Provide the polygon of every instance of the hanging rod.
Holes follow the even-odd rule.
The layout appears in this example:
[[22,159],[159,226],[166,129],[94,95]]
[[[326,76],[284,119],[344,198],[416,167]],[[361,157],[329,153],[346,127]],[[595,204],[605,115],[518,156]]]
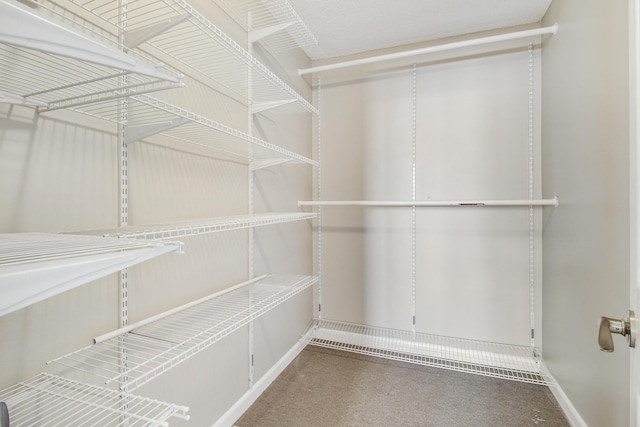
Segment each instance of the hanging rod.
[[250,285],[267,277],[267,275],[265,274],[255,278],[244,282],[238,285],[233,286],[222,291],[199,299],[164,312],[140,321],[123,327],[113,331],[94,338],[94,344],[99,344],[105,341],[132,331],[133,330],[170,316],[179,312],[203,303],[212,299],[217,298],[226,293],[233,291],[242,287]]
[[337,69],[366,64],[386,61],[396,59],[409,57],[462,48],[504,41],[530,37],[547,34],[555,35],[557,31],[558,25],[557,23],[551,26],[492,36],[485,37],[440,45],[394,53],[359,59],[298,70],[300,76],[307,74]]
[[375,207],[473,207],[516,207],[521,206],[525,207],[532,206],[548,206],[559,207],[559,200],[556,195],[553,199],[544,199],[502,200],[485,200],[463,201],[298,201],[298,206],[352,206]]

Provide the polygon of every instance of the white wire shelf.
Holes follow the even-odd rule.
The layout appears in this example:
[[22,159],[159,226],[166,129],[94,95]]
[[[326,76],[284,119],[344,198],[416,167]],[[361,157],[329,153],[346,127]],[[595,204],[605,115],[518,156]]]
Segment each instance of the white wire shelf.
[[[290,298],[316,283],[318,278],[307,276],[264,276],[236,286],[208,297],[179,311],[173,310],[166,315],[153,317],[151,323],[143,322],[96,339],[97,343],[49,362],[61,365],[91,376],[96,380],[107,384],[117,383],[121,389],[131,391],[193,356]],[[123,367],[123,351],[126,356],[126,361]]]
[[272,50],[279,51],[295,48],[317,47],[318,43],[315,37],[295,10],[287,0],[217,0],[220,4],[226,6],[249,33],[253,41],[259,41]]
[[459,49],[467,47],[496,43],[505,41],[537,37],[545,35],[554,35],[557,33],[558,25],[557,23],[552,26],[484,37],[415,49],[386,54],[330,64],[304,69],[298,69],[298,74],[303,75],[373,63],[390,61],[395,59],[417,57],[433,53]]
[[10,427],[28,426],[75,427],[86,426],[121,426],[125,427],[142,426],[169,426],[167,420],[173,417],[189,420],[188,407],[171,404],[79,382],[46,373],[43,373],[28,380],[17,384],[0,392],[0,401],[6,404],[8,410]]
[[267,213],[263,214],[243,215],[215,218],[199,221],[148,226],[129,226],[110,231],[104,231],[104,237],[112,237],[136,239],[164,239],[203,234],[236,230],[262,226],[272,225],[314,219],[318,215],[314,213]]
[[[147,95],[134,95],[129,98],[127,120],[122,122],[119,111],[119,104],[112,102],[99,103],[84,107],[77,112],[127,125],[126,138],[126,143],[132,143],[156,135],[161,135],[177,143],[187,144],[239,157],[247,161],[254,160],[269,162],[282,159],[286,162],[304,163],[317,167],[318,162],[264,140],[257,138],[196,113]],[[254,148],[250,151],[249,144]],[[271,166],[273,162],[266,165]]]
[[43,112],[51,110],[88,104],[105,100],[122,98],[130,93],[146,93],[183,86],[182,77],[163,71],[159,65],[152,65],[144,58],[121,52],[106,33],[94,31],[92,25],[79,18],[59,14],[36,3],[31,8],[14,0],[0,0],[0,102],[32,106]]
[[310,345],[336,349],[422,365],[541,385],[554,386],[555,381],[546,368],[539,348],[495,343],[398,330],[315,319],[310,332],[304,338]]
[[182,244],[178,242],[143,241],[89,236],[40,233],[0,234],[0,315],[4,315],[55,295],[115,272],[169,252],[180,251]]
[[[153,55],[166,55],[189,69],[226,87],[245,99],[249,99],[247,82],[251,76],[251,101],[254,112],[262,109],[265,105],[270,107],[287,106],[289,111],[318,112],[306,99],[210,21],[207,17],[183,0],[166,0],[151,2],[144,0],[129,0],[127,4],[127,17],[125,43],[130,49],[137,48],[147,51],[153,51]],[[111,0],[76,0],[69,3],[84,8],[115,27],[119,26],[120,14],[117,4]]]

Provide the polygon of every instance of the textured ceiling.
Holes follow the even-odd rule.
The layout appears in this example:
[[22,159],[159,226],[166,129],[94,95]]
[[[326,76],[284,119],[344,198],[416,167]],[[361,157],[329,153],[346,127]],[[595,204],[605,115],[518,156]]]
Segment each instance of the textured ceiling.
[[305,49],[312,59],[324,59],[412,43],[438,39],[446,37],[537,22],[541,20],[552,0],[288,0],[318,40],[319,47]]

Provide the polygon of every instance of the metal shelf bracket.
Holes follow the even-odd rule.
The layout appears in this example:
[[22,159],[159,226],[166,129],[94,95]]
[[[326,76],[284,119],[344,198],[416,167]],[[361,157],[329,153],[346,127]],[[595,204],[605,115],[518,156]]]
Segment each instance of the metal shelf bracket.
[[287,99],[285,100],[280,100],[265,102],[255,102],[251,104],[251,110],[252,114],[256,114],[265,111],[296,102],[296,99]]
[[127,130],[125,140],[125,144],[129,144],[143,139],[169,130],[190,122],[185,118],[180,118],[175,120],[148,124],[132,125],[127,126]]
[[129,49],[134,48],[151,39],[154,37],[163,33],[185,21],[186,21],[192,17],[186,13],[178,17],[166,20],[166,21],[128,32],[124,37],[124,43]]
[[283,31],[288,28],[295,24],[295,22],[284,23],[268,27],[250,31],[249,34],[249,39],[251,43],[257,42],[273,34]]

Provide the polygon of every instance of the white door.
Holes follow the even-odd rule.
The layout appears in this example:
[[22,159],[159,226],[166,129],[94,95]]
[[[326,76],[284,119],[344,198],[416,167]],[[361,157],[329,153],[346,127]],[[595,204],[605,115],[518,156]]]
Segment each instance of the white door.
[[[636,315],[640,315],[640,180],[640,47],[640,7],[637,0],[629,0],[630,66],[630,174],[631,178],[630,187],[631,253],[630,263],[631,267],[630,282],[630,309],[634,311]],[[630,374],[630,426],[640,426],[640,341],[635,349],[631,349]],[[632,330],[638,331],[637,325],[632,325]]]

